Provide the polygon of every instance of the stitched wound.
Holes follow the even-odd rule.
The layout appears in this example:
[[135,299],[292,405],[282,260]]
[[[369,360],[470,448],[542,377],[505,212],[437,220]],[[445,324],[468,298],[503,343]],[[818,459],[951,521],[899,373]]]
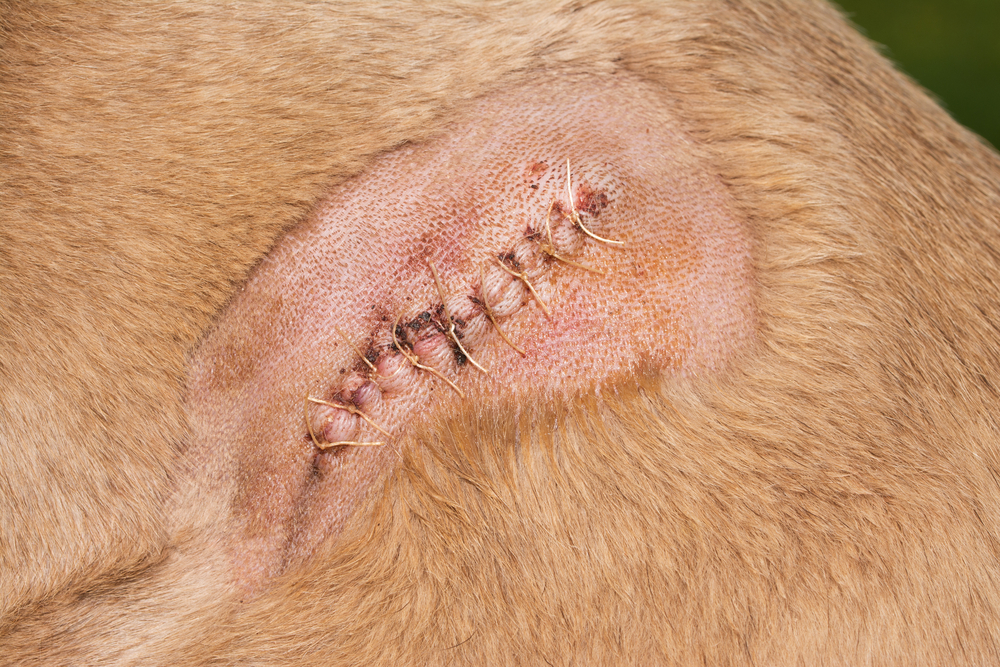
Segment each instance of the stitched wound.
[[321,536],[335,535],[371,482],[397,459],[403,436],[416,425],[462,411],[528,402],[552,404],[629,379],[640,369],[659,368],[664,374],[705,375],[724,368],[749,340],[754,329],[748,241],[744,225],[709,160],[671,117],[667,100],[635,79],[554,79],[496,93],[469,108],[461,121],[424,145],[403,147],[376,160],[366,172],[332,190],[304,223],[290,231],[262,263],[191,360],[190,407],[195,434],[192,448],[222,483],[232,485],[233,548],[257,549],[260,559],[286,564],[307,555]]

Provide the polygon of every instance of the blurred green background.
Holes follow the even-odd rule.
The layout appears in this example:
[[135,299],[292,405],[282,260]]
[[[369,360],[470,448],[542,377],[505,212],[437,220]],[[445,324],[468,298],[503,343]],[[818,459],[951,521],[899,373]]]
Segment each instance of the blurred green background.
[[988,140],[996,147],[1000,147],[1000,0],[834,0],[870,39],[885,46],[883,53],[924,87],[930,90],[956,119]]

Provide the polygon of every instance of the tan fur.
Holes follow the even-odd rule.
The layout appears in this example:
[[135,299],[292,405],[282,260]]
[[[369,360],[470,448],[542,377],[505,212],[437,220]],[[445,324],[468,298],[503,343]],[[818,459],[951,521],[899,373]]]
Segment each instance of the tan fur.
[[[0,550],[0,661],[13,663],[256,664],[991,664],[1000,660],[998,432],[1000,159],[894,70],[827,5],[816,2],[673,2],[352,3],[348,5],[220,6],[195,2],[0,6],[0,189],[0,490],[5,504]],[[183,368],[185,355],[252,266],[322,192],[400,142],[422,140],[462,114],[466,102],[488,91],[558,71],[598,74],[626,71],[657,84],[736,198],[753,232],[759,345],[724,374],[680,381],[649,374],[555,412],[495,403],[412,435],[402,465],[377,489],[340,540],[305,566],[288,571],[258,598],[242,600],[223,586],[195,538],[164,526],[164,499],[184,478]],[[208,497],[202,519],[209,525],[225,501]]]

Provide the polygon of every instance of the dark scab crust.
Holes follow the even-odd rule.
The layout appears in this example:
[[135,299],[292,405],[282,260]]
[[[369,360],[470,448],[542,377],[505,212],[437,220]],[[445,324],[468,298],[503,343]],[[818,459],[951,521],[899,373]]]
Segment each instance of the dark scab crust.
[[[405,323],[405,328],[417,333],[421,332],[431,321],[431,315],[428,311],[424,311],[413,319]],[[397,330],[397,336],[400,334]]]
[[591,217],[597,217],[610,204],[610,200],[607,194],[602,191],[595,191],[588,184],[582,183],[576,187],[575,199],[576,201],[575,205],[578,212],[586,214]]
[[457,344],[449,339],[449,342],[455,362],[460,367],[464,367],[468,362],[468,358]]
[[521,266],[516,257],[515,252],[511,250],[497,254],[498,260],[517,271],[521,271]]
[[549,169],[549,165],[543,161],[537,161],[529,167],[528,174],[528,180],[535,181]]
[[395,337],[395,341],[390,344],[391,349],[400,353],[400,349],[399,345],[405,344],[406,339],[406,329],[401,323],[397,323],[394,328]]

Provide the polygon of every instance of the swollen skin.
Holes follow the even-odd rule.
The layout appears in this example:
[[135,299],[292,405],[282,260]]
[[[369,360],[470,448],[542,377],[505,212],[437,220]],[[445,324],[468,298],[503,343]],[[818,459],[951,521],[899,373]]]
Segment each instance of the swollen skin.
[[673,121],[664,100],[636,79],[555,79],[490,95],[471,108],[466,119],[423,145],[402,147],[378,159],[368,171],[331,191],[305,222],[290,231],[265,259],[191,358],[188,408],[194,433],[191,451],[197,465],[213,470],[211,483],[229,490],[232,531],[229,547],[238,579],[258,581],[307,556],[321,541],[336,535],[364,492],[399,456],[399,441],[407,430],[458,411],[483,409],[497,400],[557,402],[633,379],[639,370],[694,375],[719,371],[749,341],[753,328],[748,237],[726,190],[692,140]]

